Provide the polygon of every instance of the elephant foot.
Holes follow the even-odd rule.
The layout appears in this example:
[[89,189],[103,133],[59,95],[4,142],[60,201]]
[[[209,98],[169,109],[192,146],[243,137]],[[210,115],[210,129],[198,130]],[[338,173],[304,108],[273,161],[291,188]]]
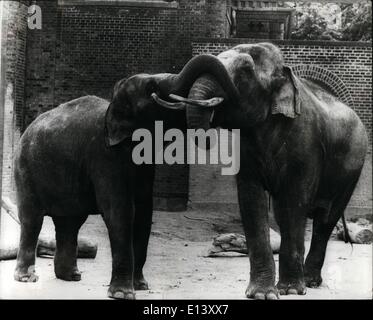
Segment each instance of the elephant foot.
[[254,283],[250,283],[245,292],[247,298],[259,300],[275,300],[279,299],[278,292],[277,288],[273,285],[262,285]]
[[21,282],[37,282],[39,278],[35,271],[35,269],[34,265],[31,266],[26,269],[28,270],[24,270],[24,268],[18,268],[15,270],[14,277],[15,280]]
[[282,281],[280,280],[276,285],[280,295],[305,295],[306,293],[306,288],[305,283],[300,281],[298,282],[290,282]]
[[134,289],[137,290],[149,290],[149,286],[148,283],[143,276],[139,276],[141,277],[135,277],[134,280]]
[[55,270],[55,274],[57,278],[62,280],[69,281],[80,281],[81,279],[81,273],[76,266],[71,269],[61,268],[61,269],[56,267]]
[[306,272],[305,275],[305,282],[307,287],[312,288],[317,288],[321,285],[322,281],[322,278],[319,272],[317,273],[310,273]]
[[135,293],[133,289],[120,285],[111,284],[108,291],[108,296],[109,298],[118,299],[131,300],[135,300]]

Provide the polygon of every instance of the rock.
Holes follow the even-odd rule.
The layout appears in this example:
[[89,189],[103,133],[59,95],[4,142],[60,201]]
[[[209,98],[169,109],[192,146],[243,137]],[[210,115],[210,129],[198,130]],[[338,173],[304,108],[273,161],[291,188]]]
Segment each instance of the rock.
[[[207,256],[210,257],[219,256],[221,253],[234,252],[242,254],[247,254],[246,240],[245,236],[240,234],[234,233],[229,233],[225,234],[220,234],[213,239],[212,247],[208,248]],[[277,232],[270,228],[270,239],[272,251],[275,253],[278,253],[280,248],[281,238]]]

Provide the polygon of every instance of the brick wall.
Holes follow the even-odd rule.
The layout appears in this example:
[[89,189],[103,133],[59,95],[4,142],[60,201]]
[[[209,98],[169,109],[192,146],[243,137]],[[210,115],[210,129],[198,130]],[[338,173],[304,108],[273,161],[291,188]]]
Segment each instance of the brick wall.
[[[222,17],[217,14],[224,1],[216,6],[215,1],[195,0],[179,0],[177,8],[149,7],[141,7],[111,4],[105,5],[68,5],[70,1],[65,1],[65,5],[59,5],[57,0],[36,1],[43,11],[43,30],[30,31],[28,46],[28,62],[26,95],[27,103],[26,125],[39,114],[67,100],[86,94],[94,94],[104,97],[109,97],[114,82],[125,77],[141,72],[155,73],[160,72],[178,72],[191,56],[191,42],[194,37],[218,35],[218,31],[208,27],[221,21]],[[208,18],[209,24],[205,23]]]
[[27,1],[3,1],[3,28],[2,32],[3,70],[4,74],[3,79],[2,88],[4,96],[4,106],[3,133],[4,137],[3,146],[3,150],[2,191],[3,195],[8,196],[12,196],[14,189],[14,185],[12,173],[13,150],[19,139],[23,123],[24,103],[25,71],[26,49],[27,25]]
[[[23,129],[39,114],[56,106],[60,103],[87,94],[93,94],[108,98],[115,81],[139,72],[178,72],[193,55],[200,52],[218,53],[242,41],[241,39],[223,39],[229,30],[225,16],[231,1],[195,0],[181,0],[176,2],[176,6],[152,7],[127,5],[118,1],[104,5],[88,4],[82,0],[55,0],[45,1],[32,1],[41,7],[43,22],[41,30],[27,30],[27,53],[24,57],[26,38],[25,19],[26,7],[15,2],[11,6],[19,6],[15,19],[22,19],[13,25],[15,34],[10,33],[8,49],[13,72],[10,78],[9,97],[13,97],[15,102],[6,106],[13,106],[5,118],[17,129],[23,124]],[[371,89],[371,48],[365,45],[349,46],[279,42],[289,63],[296,65],[318,66],[322,69],[327,69],[338,77],[346,87],[353,100],[355,110],[359,113],[371,134],[371,113],[370,109]],[[188,179],[194,175],[188,172],[188,166],[165,166],[157,166],[156,175],[155,196],[158,207],[169,208],[184,208],[188,194],[200,195],[205,194],[197,189],[188,192]],[[4,159],[5,174],[10,172],[12,150],[19,135],[15,129],[15,134],[9,134],[7,155]],[[223,197],[221,192],[220,201],[228,202],[231,196]],[[202,37],[219,38],[214,40],[195,40]],[[22,75],[26,58],[26,81]],[[9,190],[12,189],[10,174],[8,178]],[[197,185],[190,179],[190,186]]]
[[[224,36],[225,32],[218,26],[225,23],[225,1],[197,0],[179,0],[176,7],[137,6],[121,3],[100,5],[88,4],[83,1],[61,1],[34,1],[43,10],[43,30],[31,30],[28,36],[26,101],[25,127],[38,115],[56,106],[61,103],[86,94],[93,94],[109,99],[114,82],[139,72],[155,73],[162,72],[178,72],[191,57],[192,51],[191,44],[193,37],[216,36]],[[180,209],[185,208],[188,192],[188,166],[180,165],[159,165],[156,170],[155,189],[156,206],[160,208],[169,208]]]
[[[371,141],[372,141],[372,50],[371,44],[356,43],[311,42],[291,41],[272,41],[280,47],[283,53],[286,63],[292,66],[299,75],[310,79],[321,81],[329,87],[332,91],[357,112],[366,127]],[[191,206],[222,205],[237,206],[237,202],[235,178],[231,176],[220,176],[221,166],[215,165],[208,166],[190,166],[189,197]],[[370,153],[365,163],[361,177],[350,202],[347,212],[351,215],[367,214],[371,215],[372,205],[372,158],[370,145]],[[217,54],[240,43],[249,43],[259,40],[239,39],[200,39],[193,42],[193,55],[204,53]],[[207,187],[212,192],[205,192]]]
[[[309,71],[301,74],[306,77],[315,77],[321,68],[329,71],[326,75],[323,81],[336,91],[341,92],[345,92],[352,97],[352,103],[351,107],[355,110],[366,126],[371,142],[372,134],[372,111],[371,107],[372,95],[372,48],[371,43],[321,42],[317,41],[313,42],[291,41],[275,41],[271,41],[278,45],[282,51],[286,63],[292,66],[308,65],[307,70]],[[260,40],[240,39],[201,39],[193,42],[193,55],[205,53],[217,54],[234,46],[241,43],[257,42]]]

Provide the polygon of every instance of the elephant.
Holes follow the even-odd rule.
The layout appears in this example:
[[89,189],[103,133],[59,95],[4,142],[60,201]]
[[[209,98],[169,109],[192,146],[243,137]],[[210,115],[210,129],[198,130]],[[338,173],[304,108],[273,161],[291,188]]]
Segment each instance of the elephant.
[[[111,101],[95,96],[85,96],[70,101],[40,115],[27,127],[20,140],[14,155],[14,174],[21,231],[19,249],[14,277],[19,282],[34,282],[38,280],[35,270],[35,251],[44,216],[51,216],[55,226],[56,236],[56,251],[54,259],[54,269],[56,277],[68,281],[78,281],[82,278],[76,262],[77,236],[80,228],[90,214],[102,214],[109,233],[112,257],[112,275],[108,294],[110,298],[127,299],[135,298],[135,290],[147,289],[148,285],[142,270],[146,260],[147,250],[152,221],[152,197],[154,174],[154,163],[136,165],[130,156],[135,144],[131,139],[132,133],[139,128],[147,128],[154,131],[154,124],[156,120],[164,121],[165,126],[174,126],[181,128],[186,126],[185,103],[172,102],[167,98],[170,92],[185,94],[189,89],[193,81],[217,62],[208,55],[198,57],[187,63],[179,74],[162,73],[158,74],[138,74],[119,81],[114,86]],[[218,72],[226,72],[220,65],[216,65]]]
[[[250,279],[246,292],[247,298],[262,299],[278,299],[280,295],[306,294],[306,287],[319,287],[322,281],[321,272],[330,235],[340,217],[345,226],[344,211],[350,199],[361,173],[367,151],[368,139],[364,126],[355,112],[339,100],[325,85],[297,77],[290,66],[286,65],[280,49],[272,43],[241,44],[219,54],[216,58],[226,69],[230,79],[229,92],[219,84],[223,81],[210,72],[206,72],[195,81],[187,96],[169,95],[174,101],[185,102],[188,128],[202,128],[219,127],[229,129],[240,129],[240,170],[236,176],[239,207],[247,243],[250,263]],[[279,256],[279,281],[275,284],[276,271],[269,239],[268,194],[273,202],[273,211],[282,236]],[[313,218],[313,229],[310,249],[304,262],[304,241],[306,217]],[[221,104],[212,108],[202,108],[195,105],[213,97],[225,98]]]

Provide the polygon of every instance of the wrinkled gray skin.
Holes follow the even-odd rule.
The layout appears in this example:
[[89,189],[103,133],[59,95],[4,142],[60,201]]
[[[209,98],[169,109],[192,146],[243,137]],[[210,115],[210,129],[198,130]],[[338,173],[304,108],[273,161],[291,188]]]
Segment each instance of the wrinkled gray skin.
[[[315,83],[296,77],[290,68],[284,65],[280,50],[270,43],[238,45],[216,56],[228,71],[232,83],[238,90],[231,96],[217,82],[217,78],[208,73],[198,79],[190,90],[188,99],[203,100],[216,96],[225,97],[224,103],[215,108],[215,114],[210,124],[211,111],[191,105],[187,106],[188,127],[201,127],[220,126],[228,129],[237,128],[241,130],[241,169],[237,176],[238,198],[250,259],[250,282],[246,291],[246,297],[260,299],[277,299],[279,294],[305,294],[307,287],[317,287],[322,283],[321,272],[328,240],[333,229],[349,201],[361,172],[367,150],[367,135],[362,123],[354,111]],[[275,216],[279,226],[282,238],[279,259],[279,281],[275,286],[275,266],[269,241],[268,204],[265,191],[269,192],[273,199]],[[304,264],[304,237],[306,216],[313,218],[313,232],[310,250]]]
[[102,214],[109,233],[112,255],[112,276],[108,293],[108,297],[131,299],[135,297],[134,289],[147,289],[148,285],[143,276],[142,270],[146,259],[147,248],[152,220],[152,193],[154,174],[154,165],[134,165],[131,157],[133,145],[131,138],[133,131],[138,128],[145,128],[154,132],[154,120],[163,120],[165,127],[185,127],[185,111],[176,111],[185,109],[184,103],[173,103],[164,101],[170,92],[185,94],[198,76],[212,66],[221,74],[225,69],[216,64],[217,60],[207,55],[198,57],[189,62],[179,74],[136,75],[126,80],[119,81],[115,86],[111,103],[95,96],[87,96],[71,101],[41,115],[28,127],[22,136],[15,154],[14,171],[17,193],[17,200],[21,225],[21,235],[16,269],[14,276],[16,280],[24,282],[35,282],[38,278],[34,271],[35,257],[35,250],[44,215],[51,216],[55,224],[57,248],[54,260],[55,273],[58,278],[70,281],[79,281],[81,277],[76,261],[77,237],[80,228],[90,214]]

